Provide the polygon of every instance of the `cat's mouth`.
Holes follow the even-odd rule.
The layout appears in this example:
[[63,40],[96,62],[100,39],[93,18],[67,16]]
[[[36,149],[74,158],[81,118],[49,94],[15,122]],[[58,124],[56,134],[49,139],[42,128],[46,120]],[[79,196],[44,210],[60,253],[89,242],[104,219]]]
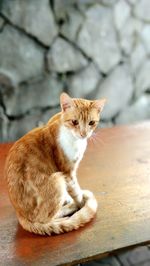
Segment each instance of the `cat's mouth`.
[[80,139],[87,139],[89,137],[85,136],[79,136]]
[[94,131],[86,132],[87,133],[83,132],[76,132],[73,130],[71,130],[73,137],[77,140],[81,139],[79,140],[85,140],[90,138],[93,132]]
[[90,132],[89,134],[81,135],[82,134],[78,135],[78,138],[83,140],[88,139],[90,138],[92,134]]
[[72,131],[72,133],[73,137],[77,140],[83,140],[88,138],[88,136],[86,135],[76,134],[76,133]]
[[76,139],[78,139],[82,140],[87,139],[87,136],[76,135]]

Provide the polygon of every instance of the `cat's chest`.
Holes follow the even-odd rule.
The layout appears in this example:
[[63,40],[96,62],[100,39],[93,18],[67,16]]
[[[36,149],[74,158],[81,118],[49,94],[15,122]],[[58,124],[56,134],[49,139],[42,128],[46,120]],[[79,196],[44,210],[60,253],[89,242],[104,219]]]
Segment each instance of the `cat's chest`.
[[71,162],[72,161],[76,161],[81,160],[85,151],[86,147],[86,143],[84,141],[80,141],[76,143],[71,142],[73,143],[70,142],[68,145],[62,145],[63,150],[65,154]]
[[76,140],[74,138],[66,129],[62,128],[60,132],[59,138],[59,142],[62,149],[64,153],[67,157],[69,160],[74,162],[82,159],[84,153],[87,145],[87,141],[86,139],[82,139]]

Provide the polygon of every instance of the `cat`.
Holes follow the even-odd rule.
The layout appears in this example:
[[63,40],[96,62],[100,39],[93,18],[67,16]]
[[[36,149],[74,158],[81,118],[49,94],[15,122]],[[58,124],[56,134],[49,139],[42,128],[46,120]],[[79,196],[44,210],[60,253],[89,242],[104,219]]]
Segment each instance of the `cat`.
[[77,229],[82,226],[93,218],[97,210],[97,202],[92,192],[85,190],[81,190],[76,175],[77,169],[80,162],[86,149],[87,141],[95,130],[100,118],[100,114],[105,104],[106,99],[92,100],[94,101],[77,98],[72,98],[67,94],[63,92],[60,97],[61,112],[53,116],[46,125],[33,129],[17,141],[15,143],[10,150],[5,165],[5,174],[7,182],[10,199],[15,209],[18,220],[22,227],[26,230],[33,233],[43,235],[59,234]]

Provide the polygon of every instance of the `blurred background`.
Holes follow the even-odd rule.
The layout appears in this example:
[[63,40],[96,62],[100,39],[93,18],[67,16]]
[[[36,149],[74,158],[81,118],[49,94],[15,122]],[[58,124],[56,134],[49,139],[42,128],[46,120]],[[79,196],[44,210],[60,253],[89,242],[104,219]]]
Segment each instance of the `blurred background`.
[[108,127],[117,124],[124,124],[149,119],[150,117],[150,0],[30,0],[0,0],[0,142],[12,141],[17,139],[34,127],[43,124],[55,113],[59,111],[59,96],[62,91],[66,91],[73,97],[84,97],[88,99],[93,99],[105,97],[109,100],[103,114],[101,124],[102,127]]

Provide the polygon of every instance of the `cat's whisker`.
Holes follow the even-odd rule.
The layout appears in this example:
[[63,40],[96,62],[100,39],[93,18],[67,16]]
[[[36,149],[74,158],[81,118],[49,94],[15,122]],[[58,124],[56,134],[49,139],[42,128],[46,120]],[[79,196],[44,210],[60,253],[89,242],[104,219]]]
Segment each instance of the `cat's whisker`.
[[96,141],[94,137],[93,136],[91,137],[92,143],[95,147],[96,144]]
[[101,143],[101,144],[105,145],[107,143],[103,142],[105,141],[103,140],[98,136],[96,134],[95,139]]
[[93,139],[92,136],[89,138],[89,143],[91,143],[94,147],[95,144]]
[[90,141],[94,146],[97,145],[98,142],[102,144],[103,146],[105,144],[103,140],[99,137],[99,134],[97,134],[94,132],[90,138]]
[[[96,131],[95,133],[96,137],[100,138],[102,140],[101,136],[102,138],[103,136],[103,141],[106,145],[107,142],[115,137],[115,134],[111,134],[111,135],[112,136],[108,135],[106,140],[106,135],[103,134],[104,131],[98,130],[100,131]],[[104,136],[105,138],[106,141],[104,141]]]
[[99,135],[101,134],[98,133],[97,135],[97,132],[94,132],[91,137],[90,139],[94,144],[94,145],[98,143],[96,142],[102,143],[100,144],[105,145],[105,142],[101,139]]

